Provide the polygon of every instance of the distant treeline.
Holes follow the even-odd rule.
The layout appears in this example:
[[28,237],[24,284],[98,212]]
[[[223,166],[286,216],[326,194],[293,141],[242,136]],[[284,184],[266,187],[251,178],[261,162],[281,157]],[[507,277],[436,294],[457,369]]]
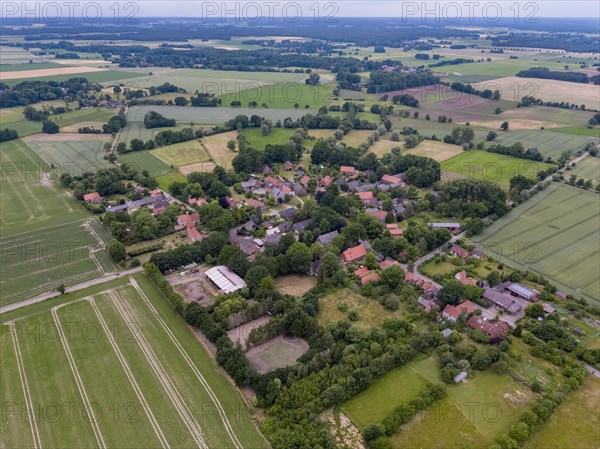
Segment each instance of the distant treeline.
[[455,58],[457,59],[447,60],[443,60],[437,63],[427,65],[429,66],[427,67],[438,67],[450,65],[455,65],[467,63],[472,63],[477,62],[473,59],[461,58]]
[[569,52],[584,53],[592,52],[597,53],[600,46],[600,41],[597,36],[588,36],[581,34],[545,34],[509,33],[511,34],[492,37],[492,45],[498,47],[515,47],[534,48],[557,49],[564,50]]
[[591,81],[587,74],[579,72],[557,71],[551,71],[550,69],[543,67],[536,67],[524,70],[517,73],[516,76],[520,77],[531,78],[547,79],[564,81],[587,84]]
[[367,93],[373,93],[400,90],[430,85],[439,83],[440,78],[428,72],[400,72],[394,71],[390,72],[378,71],[373,71],[370,76],[370,80],[367,86]]

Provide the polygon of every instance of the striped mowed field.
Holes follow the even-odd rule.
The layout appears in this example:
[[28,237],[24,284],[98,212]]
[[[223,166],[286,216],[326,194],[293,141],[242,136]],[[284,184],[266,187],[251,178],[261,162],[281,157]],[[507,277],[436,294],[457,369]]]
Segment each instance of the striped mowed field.
[[[218,374],[216,365],[181,318],[177,316],[160,293],[143,274],[133,278],[125,279],[87,297],[83,290],[77,299],[66,299],[51,308],[3,323],[1,330],[2,365],[3,371],[0,393],[3,403],[12,404],[6,416],[6,430],[0,437],[2,447],[79,447],[158,448],[181,447],[249,449],[266,447],[242,401],[228,381]],[[31,415],[26,413],[28,408],[35,412]]]

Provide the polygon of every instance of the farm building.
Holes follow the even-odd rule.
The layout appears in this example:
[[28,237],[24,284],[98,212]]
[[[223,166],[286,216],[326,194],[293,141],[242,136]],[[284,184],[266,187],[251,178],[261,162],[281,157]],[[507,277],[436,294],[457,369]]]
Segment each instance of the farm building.
[[88,194],[84,194],[83,198],[85,202],[92,203],[97,203],[101,202],[103,198],[102,197],[98,192],[93,192]]
[[345,175],[353,175],[357,172],[356,171],[355,167],[351,166],[341,166],[340,169],[340,174]]
[[445,318],[451,321],[456,322],[460,315],[463,314],[467,315],[474,312],[475,308],[473,304],[469,301],[466,301],[456,306],[453,306],[449,304],[444,308],[442,315]]
[[512,283],[505,288],[512,295],[533,302],[537,301],[539,294],[537,290],[529,288],[521,284],[517,283]]
[[348,263],[356,261],[361,259],[365,257],[367,253],[365,247],[361,244],[354,247],[349,248],[342,253],[342,260],[344,263]]
[[244,280],[230,270],[225,266],[216,266],[205,272],[205,274],[209,280],[213,283],[222,291],[227,294],[231,293],[246,287]]
[[521,310],[521,306],[510,296],[506,295],[491,288],[486,288],[483,294],[483,298],[490,301],[496,305],[503,308],[509,312],[509,313],[514,314]]
[[431,222],[427,224],[432,228],[437,229],[446,229],[452,232],[456,232],[460,231],[461,227],[460,223],[452,222]]
[[470,255],[469,251],[463,248],[458,245],[453,245],[450,251],[453,254],[458,257],[464,258],[468,258]]
[[498,340],[502,338],[510,330],[509,326],[505,321],[499,320],[493,323],[489,322],[482,318],[477,316],[472,316],[466,323],[473,329],[477,329],[479,330],[488,336],[493,340]]

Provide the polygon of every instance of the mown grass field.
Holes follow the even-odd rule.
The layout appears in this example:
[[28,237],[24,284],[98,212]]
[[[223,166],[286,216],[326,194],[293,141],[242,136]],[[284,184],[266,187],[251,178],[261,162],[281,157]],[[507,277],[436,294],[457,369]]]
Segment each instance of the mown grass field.
[[[106,284],[103,291],[77,292],[68,302],[27,315],[29,309],[23,309],[12,326],[3,325],[1,345],[3,373],[0,394],[4,403],[9,400],[16,405],[16,412],[5,417],[8,422],[0,440],[4,447],[34,447],[33,434],[38,440],[38,447],[93,447],[100,446],[125,448],[150,447],[180,447],[261,448],[265,445],[241,399],[228,381],[219,373],[215,363],[180,317],[173,311],[157,289],[142,274],[134,279]],[[23,414],[25,404],[36,404],[35,420]],[[87,421],[85,413],[96,418]],[[51,421],[46,413],[55,413]],[[69,416],[67,407],[76,412]]]
[[154,177],[163,176],[173,172],[173,169],[167,164],[158,158],[152,155],[150,151],[144,150],[146,151],[137,151],[120,154],[117,159],[121,163],[125,163],[130,164],[137,168],[139,171],[146,170]]
[[58,180],[58,173],[53,170],[25,144],[18,140],[3,143],[1,156],[2,166],[2,175],[0,183],[0,245],[2,256],[0,267],[0,304],[5,305],[55,289],[61,283],[69,285],[84,281],[115,269],[103,247],[110,237],[97,220],[90,215],[72,196],[63,189]]
[[493,224],[473,240],[488,251],[491,256],[522,270],[539,273],[562,290],[583,298],[597,305],[600,297],[600,229],[598,225],[600,214],[600,197],[595,193],[586,191],[557,182],[516,208]]
[[183,174],[179,173],[171,173],[166,175],[158,176],[156,178],[160,188],[168,193],[169,187],[172,183],[177,182],[186,182],[186,178]]
[[295,129],[283,128],[272,128],[269,134],[265,136],[262,134],[260,128],[246,128],[241,131],[246,137],[248,143],[254,148],[260,150],[264,150],[267,144],[284,144],[295,134]]
[[519,175],[532,179],[536,179],[537,173],[552,167],[552,164],[527,160],[499,154],[492,153],[481,150],[468,150],[441,163],[442,173],[442,180],[453,179],[457,177],[476,179],[482,179],[495,182],[504,187],[508,187],[510,178]]
[[299,83],[282,83],[270,85],[250,88],[234,93],[226,94],[221,97],[223,106],[228,107],[232,101],[240,101],[242,106],[246,106],[250,102],[256,101],[260,107],[264,103],[270,108],[276,108],[281,109],[294,108],[295,103],[300,107],[297,109],[314,108],[318,108],[333,98],[332,91],[334,87],[333,83],[315,86]]
[[179,166],[189,164],[209,161],[210,157],[202,144],[199,140],[191,140],[189,141],[163,147],[150,151],[151,154],[169,165]]
[[431,158],[439,162],[442,162],[460,154],[464,152],[461,146],[448,144],[440,141],[424,140],[419,145],[414,148],[404,150],[402,154],[411,154]]

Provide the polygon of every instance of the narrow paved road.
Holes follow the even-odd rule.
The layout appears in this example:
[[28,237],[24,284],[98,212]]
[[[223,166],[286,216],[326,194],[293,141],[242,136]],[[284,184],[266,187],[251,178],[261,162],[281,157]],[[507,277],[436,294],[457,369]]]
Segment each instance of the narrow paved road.
[[[102,277],[97,278],[80,283],[65,289],[65,294],[81,290],[96,285],[108,282],[123,276],[131,275],[143,271],[143,267],[141,266],[126,271],[110,273]],[[59,292],[54,291],[16,303],[5,306],[0,308],[0,314],[15,310],[53,298],[61,296]]]
[[454,243],[458,240],[466,236],[466,231],[464,231],[452,237],[449,241],[427,254],[416,260],[413,266],[413,272],[416,273],[418,272],[418,267],[425,262],[432,258],[436,255],[441,253],[446,246]]

